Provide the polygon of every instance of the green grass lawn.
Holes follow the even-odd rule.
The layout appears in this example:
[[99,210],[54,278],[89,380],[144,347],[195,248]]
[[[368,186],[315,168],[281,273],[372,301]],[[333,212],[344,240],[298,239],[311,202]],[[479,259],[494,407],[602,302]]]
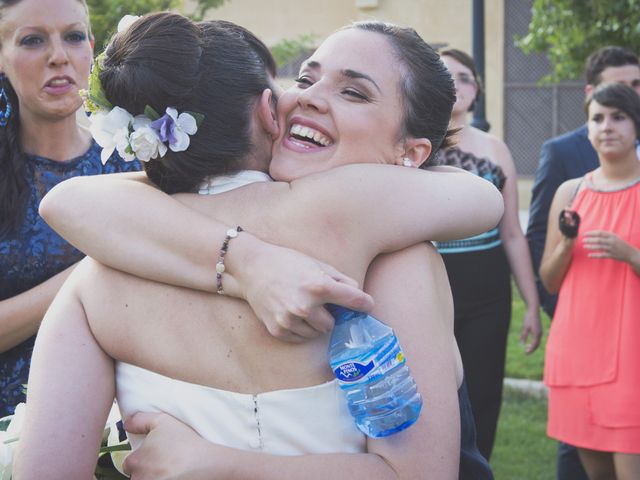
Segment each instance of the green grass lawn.
[[496,442],[492,456],[491,464],[496,480],[553,480],[555,476],[555,460],[557,443],[546,436],[546,400],[534,397],[512,389],[505,389]]
[[520,344],[519,341],[525,310],[525,306],[514,284],[513,289],[512,318],[507,347],[506,376],[514,378],[521,378],[538,380],[542,379],[544,352],[550,324],[549,319],[545,313],[541,311],[544,333],[541,345],[536,351],[529,355],[524,354],[524,345]]
[[[557,443],[546,436],[546,399],[528,395],[513,389],[505,388],[496,441],[491,462],[496,480],[553,480],[555,476],[555,460]],[[542,376],[545,344],[549,328],[549,318],[543,314],[544,337],[541,345],[534,354],[524,355],[524,346],[519,343],[519,337],[525,310],[523,303],[514,285],[512,322],[508,340],[506,371],[507,377],[541,380]]]

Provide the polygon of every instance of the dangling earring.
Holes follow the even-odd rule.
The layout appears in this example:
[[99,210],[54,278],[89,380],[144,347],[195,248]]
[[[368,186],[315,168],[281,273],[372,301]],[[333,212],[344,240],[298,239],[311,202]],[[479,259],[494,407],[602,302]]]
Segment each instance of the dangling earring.
[[411,161],[408,157],[404,157],[403,160],[403,166],[408,167],[412,167],[413,165]]
[[11,105],[9,99],[5,90],[5,81],[6,77],[4,73],[0,73],[0,127],[6,127],[10,118],[12,110]]

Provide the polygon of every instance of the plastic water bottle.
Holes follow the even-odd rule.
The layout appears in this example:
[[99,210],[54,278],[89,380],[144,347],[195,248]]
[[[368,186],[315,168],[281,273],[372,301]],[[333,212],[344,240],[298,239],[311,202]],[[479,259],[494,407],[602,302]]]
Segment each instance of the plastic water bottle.
[[360,430],[369,437],[379,438],[391,435],[407,428],[418,419],[422,405],[422,398],[410,373],[404,356],[395,334],[391,328],[368,314],[351,310],[337,305],[327,304],[326,306],[336,321],[330,341],[329,350],[330,364],[347,399],[350,412]]

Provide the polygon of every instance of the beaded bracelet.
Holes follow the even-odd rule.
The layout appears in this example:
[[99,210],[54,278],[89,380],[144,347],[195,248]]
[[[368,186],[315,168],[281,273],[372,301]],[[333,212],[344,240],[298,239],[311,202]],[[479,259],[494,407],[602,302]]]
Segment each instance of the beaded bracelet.
[[235,229],[231,229],[227,230],[226,235],[221,248],[219,254],[218,260],[216,264],[216,271],[217,293],[222,295],[224,292],[222,284],[222,275],[225,271],[224,258],[227,252],[230,240],[237,237],[239,233],[244,230],[238,225]]

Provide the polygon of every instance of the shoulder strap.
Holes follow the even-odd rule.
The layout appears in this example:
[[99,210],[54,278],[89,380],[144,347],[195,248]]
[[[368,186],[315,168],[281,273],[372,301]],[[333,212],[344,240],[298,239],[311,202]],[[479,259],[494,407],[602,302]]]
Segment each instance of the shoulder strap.
[[577,184],[567,204],[567,208],[571,207],[575,199],[585,180],[586,175],[584,175]]

